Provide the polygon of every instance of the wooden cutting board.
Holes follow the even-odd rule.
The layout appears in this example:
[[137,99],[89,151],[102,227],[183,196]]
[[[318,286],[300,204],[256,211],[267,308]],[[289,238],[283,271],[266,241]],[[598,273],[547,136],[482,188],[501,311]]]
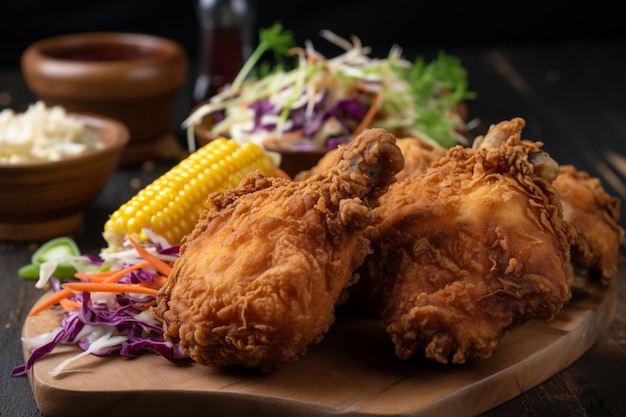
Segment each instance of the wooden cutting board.
[[[491,359],[460,365],[440,365],[418,357],[405,362],[396,358],[380,320],[340,314],[321,344],[311,347],[307,355],[275,372],[266,374],[240,369],[215,369],[195,364],[175,365],[156,355],[147,354],[135,359],[87,356],[69,365],[70,372],[54,378],[47,373],[65,359],[77,353],[77,347],[62,346],[35,364],[29,376],[35,400],[42,413],[49,417],[142,415],[170,417],[176,415],[247,416],[391,416],[474,416],[503,403],[539,384],[568,366],[589,349],[608,326],[616,310],[618,296],[614,284],[608,287],[594,286],[583,292],[578,292],[551,323],[531,322],[507,334]],[[25,321],[22,335],[29,337],[51,330],[59,324],[59,312],[49,310]],[[24,347],[25,358],[30,352]]]

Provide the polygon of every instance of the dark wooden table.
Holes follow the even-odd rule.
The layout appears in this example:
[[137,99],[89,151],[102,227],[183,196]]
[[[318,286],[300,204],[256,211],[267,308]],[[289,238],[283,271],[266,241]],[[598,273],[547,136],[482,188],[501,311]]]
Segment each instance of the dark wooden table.
[[[572,164],[600,178],[610,193],[623,199],[626,195],[626,162],[620,162],[626,155],[626,42],[602,43],[572,43],[483,47],[445,51],[460,58],[469,73],[470,88],[478,93],[478,98],[469,103],[470,117],[481,119],[478,131],[484,133],[489,124],[519,116],[526,119],[525,138],[544,141],[546,150],[561,164]],[[488,416],[626,416],[626,282],[622,278],[618,283],[619,302],[614,320],[608,329],[588,352],[564,370],[538,386],[483,415]],[[16,274],[17,269],[28,262],[34,246],[28,243],[0,242],[0,312],[2,319],[2,330],[0,334],[0,416],[39,416],[27,377],[10,377],[11,368],[23,362],[20,334],[26,314],[41,294],[30,282],[21,281]],[[136,184],[145,185],[172,166],[173,161],[157,161],[152,166],[120,167],[103,193],[87,212],[86,226],[74,236],[83,251],[97,254],[104,244],[100,234],[106,217],[137,192]],[[0,69],[0,108],[9,107],[22,110],[33,98],[16,69]],[[172,129],[182,138],[180,123],[189,111],[189,87],[180,94]],[[420,51],[425,57],[430,52]]]

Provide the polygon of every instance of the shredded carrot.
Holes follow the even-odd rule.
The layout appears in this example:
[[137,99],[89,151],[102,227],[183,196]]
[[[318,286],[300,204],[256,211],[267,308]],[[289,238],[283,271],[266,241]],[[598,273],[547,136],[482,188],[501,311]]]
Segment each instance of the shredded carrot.
[[94,277],[107,277],[116,272],[118,271],[112,271],[108,270],[110,271],[105,271],[83,272],[76,272],[74,276],[77,278],[84,279],[90,279]]
[[382,90],[379,90],[374,98],[373,102],[368,111],[357,127],[353,133],[355,137],[363,131],[370,125],[376,114],[379,106],[382,101],[383,95]]
[[284,148],[284,144],[288,142],[293,142],[303,137],[303,129],[296,130],[287,132],[283,132],[279,138],[274,136],[271,137],[264,140],[263,145],[265,147],[268,149],[277,150]]
[[372,87],[371,83],[369,83],[362,81],[354,81],[351,86],[356,90],[361,91],[367,93],[371,93],[372,91]]
[[141,286],[158,290],[161,287],[159,287],[153,282],[146,281],[142,281],[135,284]]
[[138,284],[105,283],[89,282],[72,282],[63,284],[63,288],[75,291],[102,292],[125,293],[125,292],[134,293],[142,293],[156,296],[158,294],[158,290]]
[[[66,299],[73,295],[74,291],[91,291],[114,292],[119,293],[128,292],[143,293],[153,295],[158,295],[158,290],[151,287],[138,284],[121,284],[116,282],[133,271],[151,266],[158,270],[161,274],[166,275],[171,271],[171,267],[166,263],[157,258],[138,245],[136,241],[131,240],[131,243],[146,262],[141,262],[116,271],[99,271],[90,273],[82,272],[75,273],[75,277],[89,282],[75,282],[63,284],[63,289],[53,294],[47,299],[32,309],[28,316],[34,316],[58,303],[66,310],[80,307],[80,303]],[[155,277],[155,285],[159,287],[163,286],[167,279],[165,275],[158,278]]]
[[111,283],[116,282],[131,272],[138,269],[149,267],[151,264],[147,262],[143,262],[136,264],[132,265],[120,270],[103,272],[84,273],[80,272],[75,273],[75,277],[84,280],[94,282],[100,282]]
[[283,142],[294,141],[301,138],[303,133],[303,130],[296,130],[294,131],[286,132],[280,137],[280,141]]
[[74,300],[68,299],[70,298],[64,298],[66,299],[59,300],[59,303],[63,309],[63,310],[67,311],[75,309],[80,309],[82,306],[82,304]]
[[72,295],[73,291],[69,289],[62,289],[54,293],[48,298],[44,301],[32,309],[28,316],[32,316],[31,317],[36,315],[48,308],[58,303],[62,300]]
[[150,253],[144,248],[131,236],[128,236],[129,240],[131,244],[138,253],[143,259],[151,264],[156,270],[162,274],[167,276],[171,273],[172,267],[168,264],[157,257]]
[[147,310],[153,306],[155,306],[157,302],[156,299],[154,299],[149,302],[143,303],[140,305],[136,305],[135,304],[134,309],[141,311],[143,311]]
[[166,284],[168,277],[160,275],[158,276],[154,276],[153,280],[155,285],[160,288],[164,286]]

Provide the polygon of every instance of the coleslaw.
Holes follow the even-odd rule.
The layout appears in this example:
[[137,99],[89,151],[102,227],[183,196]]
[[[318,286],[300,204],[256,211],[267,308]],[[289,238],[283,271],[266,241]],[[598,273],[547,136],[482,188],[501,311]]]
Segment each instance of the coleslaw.
[[[260,32],[260,45],[246,63],[234,81],[217,94],[197,107],[183,123],[188,133],[188,147],[195,148],[194,126],[208,124],[212,137],[224,136],[239,142],[250,141],[269,149],[307,150],[333,148],[350,140],[366,128],[375,127],[383,128],[398,136],[419,137],[434,144],[449,146],[467,142],[460,132],[467,131],[467,126],[459,110],[459,104],[476,96],[468,90],[467,74],[458,59],[441,52],[431,64],[419,57],[412,63],[403,58],[401,47],[394,45],[385,59],[372,58],[370,48],[363,46],[357,37],[350,42],[329,31],[321,31],[322,37],[344,49],[344,53],[332,58],[326,58],[316,51],[312,43],[307,41],[305,48],[292,48],[289,35],[279,23]],[[295,60],[295,67],[287,70],[282,62],[273,69],[259,65],[262,53],[273,49],[278,54],[287,50]],[[258,75],[251,75],[256,67]]]
[[[77,353],[57,365],[50,373],[55,377],[67,371],[68,365],[85,355],[108,356],[116,352],[121,356],[134,357],[147,352],[155,353],[173,362],[188,359],[179,346],[164,340],[162,327],[148,310],[156,301],[156,292],[164,282],[164,274],[145,259],[153,257],[170,266],[178,256],[179,247],[171,245],[161,237],[146,229],[151,239],[138,250],[128,240],[123,250],[113,253],[102,253],[98,257],[91,255],[76,255],[48,260],[41,265],[39,278],[35,284],[37,288],[50,288],[52,295],[31,311],[31,317],[46,308],[58,309],[61,313],[60,325],[49,332],[21,340],[32,350],[25,363],[12,369],[11,376],[25,375],[36,362],[50,353],[59,345],[73,345],[79,348]],[[59,263],[70,263],[76,270],[76,278],[60,279],[53,274]],[[70,288],[77,285],[93,286],[94,290],[75,291]],[[142,293],[142,288],[152,289],[149,293]],[[143,255],[144,251],[151,255]],[[112,286],[118,286],[118,291]]]
[[83,121],[67,113],[66,109],[60,106],[47,106],[42,100],[29,105],[25,112],[20,113],[8,108],[0,111],[0,163],[16,164],[45,161],[55,161],[79,155],[95,149],[100,149],[105,145],[95,133],[89,130]]

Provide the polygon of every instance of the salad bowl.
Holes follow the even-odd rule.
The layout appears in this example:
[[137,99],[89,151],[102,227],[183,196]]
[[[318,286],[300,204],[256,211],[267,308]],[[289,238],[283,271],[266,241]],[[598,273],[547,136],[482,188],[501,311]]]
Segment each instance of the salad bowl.
[[369,57],[370,49],[362,45],[357,38],[349,42],[328,31],[321,32],[325,39],[345,49],[344,53],[331,58],[324,57],[310,45],[300,49],[292,68],[277,65],[273,70],[265,70],[260,59],[264,52],[287,53],[293,50],[293,38],[278,24],[261,31],[259,45],[232,82],[212,97],[196,106],[183,124],[201,144],[218,137],[226,137],[241,142],[250,141],[264,146],[266,150],[277,153],[281,160],[280,167],[291,176],[316,164],[319,159],[329,151],[348,142],[368,128],[382,128],[398,137],[416,137],[431,143],[447,147],[466,142],[461,132],[467,127],[459,105],[474,95],[467,87],[467,73],[457,58],[441,53],[429,64],[421,57],[412,62],[404,58],[399,47],[393,47],[385,59]]
[[100,139],[101,147],[74,156],[70,156],[57,160],[46,160],[14,163],[0,161],[0,240],[9,241],[43,241],[55,237],[76,232],[81,228],[84,222],[84,211],[93,203],[103,190],[120,163],[123,152],[129,140],[129,129],[118,120],[102,116],[82,113],[66,113],[70,116],[84,122],[87,130],[95,134]]
[[159,145],[170,140],[175,99],[187,76],[188,60],[182,45],[170,39],[139,33],[107,32],[91,32],[61,35],[39,40],[25,49],[21,59],[21,68],[27,86],[37,97],[48,105],[59,105],[72,112],[100,114],[119,120],[129,128],[130,139],[122,158],[122,164],[133,165],[158,156]]
[[277,147],[265,146],[265,150],[278,154],[280,159],[279,168],[292,178],[296,177],[298,173],[313,168],[329,151],[329,149],[303,150],[297,150],[281,148]]

